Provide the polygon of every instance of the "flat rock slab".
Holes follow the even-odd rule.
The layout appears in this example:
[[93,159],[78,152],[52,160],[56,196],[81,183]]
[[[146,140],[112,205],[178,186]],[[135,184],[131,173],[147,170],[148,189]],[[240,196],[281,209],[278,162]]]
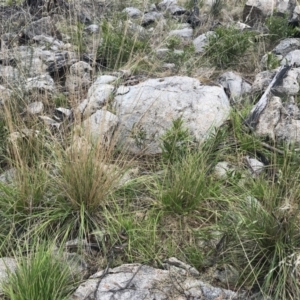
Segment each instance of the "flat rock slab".
[[227,96],[221,86],[210,86],[202,85],[198,79],[187,77],[176,76],[165,78],[149,79],[135,86],[130,87],[130,91],[126,94],[115,97],[113,110],[120,119],[118,137],[120,143],[126,146],[131,153],[157,154],[161,152],[160,146],[161,142],[161,137],[166,131],[172,127],[172,120],[182,117],[185,126],[198,142],[204,141],[214,129],[222,125],[224,121],[228,118],[230,111],[230,104]]
[[72,296],[71,299],[76,300],[90,299],[99,300],[109,300],[113,299],[118,300],[169,300],[196,299],[201,300],[232,299],[236,299],[237,294],[232,291],[214,287],[199,280],[189,276],[181,269],[173,270],[166,270],[156,269],[149,266],[137,264],[126,264],[113,269],[109,269],[107,274],[103,275],[103,271],[97,273],[79,287]]

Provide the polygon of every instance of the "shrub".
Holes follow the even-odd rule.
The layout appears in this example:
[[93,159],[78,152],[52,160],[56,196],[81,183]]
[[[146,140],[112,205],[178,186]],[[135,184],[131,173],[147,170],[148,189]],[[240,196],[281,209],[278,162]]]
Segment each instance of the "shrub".
[[267,26],[269,30],[269,34],[268,36],[271,43],[275,43],[280,40],[289,37],[293,37],[297,30],[293,28],[288,24],[288,20],[286,14],[284,17],[280,16],[273,15],[266,20],[266,26]]
[[205,57],[207,57],[212,64],[220,68],[226,68],[238,64],[238,61],[246,52],[251,47],[252,43],[251,39],[254,37],[255,33],[250,31],[242,31],[233,27],[217,27],[214,35],[209,36],[209,42],[205,49]]
[[192,138],[189,133],[188,129],[184,128],[182,118],[178,118],[172,121],[172,127],[161,137],[162,143],[161,147],[163,160],[167,163],[172,163],[181,159],[188,153],[189,149],[192,144]]
[[18,266],[15,272],[9,273],[8,279],[3,285],[3,294],[10,299],[19,300],[26,300],[30,299],[33,300],[44,299],[59,300],[66,299],[71,293],[74,287],[74,278],[72,278],[70,268],[67,263],[61,261],[58,254],[55,254],[53,249],[43,245],[38,245],[26,256],[18,259]]

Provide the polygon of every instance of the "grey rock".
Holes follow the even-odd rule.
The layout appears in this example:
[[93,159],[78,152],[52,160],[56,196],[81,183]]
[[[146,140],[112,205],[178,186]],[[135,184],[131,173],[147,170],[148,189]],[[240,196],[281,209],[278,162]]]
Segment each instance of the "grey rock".
[[162,13],[155,11],[150,11],[152,12],[145,13],[142,19],[142,26],[146,26],[152,23],[153,23],[159,19],[163,17]]
[[127,13],[125,14],[129,15],[127,16],[134,19],[137,18],[138,18],[142,16],[142,12],[137,8],[133,7],[128,7],[126,8],[121,12]]
[[[194,278],[182,274],[179,268],[170,270],[162,270],[153,268],[145,265],[135,264],[127,264],[109,270],[107,274],[102,271],[95,274],[87,281],[81,285],[79,287],[72,296],[71,299],[76,300],[85,300],[88,296],[92,296],[94,300],[107,300],[112,298],[122,300],[138,300],[143,299],[148,300],[155,299],[159,300],[176,299],[199,299],[214,300],[218,297],[222,297],[222,299],[232,299],[238,295],[231,291],[214,287]],[[100,282],[97,278],[102,277]]]
[[244,6],[243,17],[243,21],[251,26],[258,22],[264,21],[267,17],[271,15],[275,12],[283,14],[287,13],[287,14],[291,15],[296,5],[296,0],[282,0],[278,1],[270,0],[248,0]]
[[50,129],[59,129],[61,124],[62,123],[60,123],[53,119],[47,116],[39,116],[40,119],[43,120],[46,125],[49,126]]
[[82,125],[86,136],[92,139],[93,142],[96,142],[100,140],[101,144],[103,142],[104,144],[109,145],[114,132],[118,124],[119,120],[117,116],[113,114],[108,111],[102,110],[97,110],[97,111],[84,121]]
[[276,135],[275,133],[275,129],[279,122],[281,117],[282,103],[280,98],[278,97],[272,97],[269,101],[267,106],[261,115],[258,123],[256,129],[256,134],[260,136],[267,136],[273,140],[275,140]]
[[289,70],[283,79],[282,84],[273,88],[272,93],[277,96],[282,96],[280,97],[286,96],[297,95],[299,91],[299,87],[298,80],[300,73],[300,68],[296,68]]
[[288,38],[283,40],[271,51],[275,54],[284,56],[286,55],[290,52],[297,49],[300,49],[300,38]]
[[167,70],[174,70],[176,67],[175,63],[165,63],[162,65],[162,69],[163,68]]
[[168,48],[161,48],[156,50],[156,55],[158,59],[162,59],[166,58],[168,54],[170,51]]
[[265,109],[260,116],[258,124],[255,131],[258,136],[267,136],[273,140],[279,140],[284,141],[287,143],[293,143],[300,144],[300,119],[294,119],[293,116],[290,116],[284,107],[280,98],[278,97],[272,97],[269,101]]
[[34,115],[39,114],[43,112],[44,106],[42,102],[40,101],[36,101],[38,102],[33,102],[28,105],[27,108],[27,112],[30,114]]
[[300,5],[296,5],[293,12],[292,17],[292,19],[291,20],[296,22],[299,21],[300,21]]
[[282,59],[281,64],[282,65],[287,65],[293,66],[300,67],[300,50],[297,49],[290,52]]
[[218,81],[224,88],[228,90],[231,99],[235,102],[239,100],[240,100],[243,95],[251,92],[251,85],[244,80],[241,76],[232,72],[227,72],[223,74],[218,78]]
[[54,113],[56,118],[58,118],[59,121],[62,121],[70,117],[71,117],[72,113],[72,110],[66,108],[58,107],[60,108],[55,108],[55,109]]
[[[16,176],[16,170],[15,168],[11,168],[7,170],[0,174],[0,182],[5,184],[9,184],[13,183],[14,180]],[[1,279],[1,274],[0,277]]]
[[294,119],[300,119],[300,110],[298,106],[296,105],[295,98],[292,96],[290,96],[283,104],[283,106],[286,111],[288,115]]
[[191,265],[186,264],[174,257],[170,257],[172,258],[168,258],[164,263],[165,267],[167,265],[169,269],[170,266],[174,266],[176,267],[184,270],[188,272],[186,273],[189,274],[193,276],[199,276],[200,274],[195,268],[190,266]]
[[127,86],[121,85],[123,86],[119,86],[116,92],[116,95],[122,95],[127,94],[130,90],[131,89]]
[[32,93],[35,91],[41,92],[44,94],[48,95],[52,95],[55,93],[56,89],[54,81],[50,75],[46,74],[44,75],[39,76],[32,78],[28,78],[25,87],[25,89],[27,93]]
[[165,10],[172,6],[177,5],[177,0],[165,0],[161,1],[161,2],[157,4],[157,7],[162,10]]
[[18,264],[16,259],[7,257],[4,257],[0,258],[0,294],[2,294],[2,291],[1,284],[7,279],[9,271],[10,272],[15,272],[17,268]]
[[44,62],[40,57],[43,52],[43,50],[39,47],[24,46],[20,46],[11,49],[6,53],[0,53],[3,55],[3,59],[8,59],[14,62],[19,73],[24,77],[33,77],[41,75],[46,73],[47,66]]
[[9,89],[1,85],[0,86],[0,105],[4,105],[11,97],[12,95],[12,91]]
[[272,70],[272,71],[269,70],[258,73],[256,76],[252,85],[251,92],[254,93],[261,92],[265,90],[268,86],[270,83],[273,76],[275,75],[276,71]]
[[111,96],[113,91],[114,91],[114,86],[109,84],[100,84],[98,83],[102,81],[100,80],[96,80],[90,88],[89,88],[87,97],[88,101],[87,107],[86,108],[84,112],[85,117],[89,116],[97,110],[102,108],[107,102]]
[[97,77],[97,78],[94,84],[96,85],[101,84],[108,84],[112,83],[117,80],[117,77],[116,76],[108,75],[104,75]]
[[216,34],[214,33],[216,32],[210,31],[207,32],[199,36],[193,40],[193,42],[195,49],[195,53],[203,53],[205,50],[205,46],[207,46],[209,41],[209,37]]
[[253,176],[256,176],[260,174],[264,169],[265,165],[261,162],[255,158],[252,158],[248,156],[245,157],[245,162],[246,162],[249,168],[249,170]]
[[33,42],[34,41],[41,47],[46,48],[46,47],[51,49],[52,50],[56,51],[60,50],[64,48],[64,43],[61,41],[53,37],[42,35],[37,35],[32,38]]
[[229,172],[233,172],[234,171],[234,167],[233,169],[228,162],[224,161],[220,162],[218,162],[215,167],[213,172],[214,176],[218,179],[227,179],[228,175]]
[[[212,128],[222,125],[229,115],[230,109],[229,101],[223,89],[218,86],[204,86],[196,79],[188,77],[175,76],[165,78],[149,79],[137,85],[130,87],[129,93],[121,96],[116,96],[113,105],[114,109],[120,120],[119,132],[118,136],[120,143],[126,143],[132,153],[142,153],[153,154],[160,153],[160,136],[173,125],[171,121],[181,116],[187,127],[194,136],[196,140],[201,141],[205,140],[209,135]],[[137,142],[143,132],[143,147]]]
[[[273,95],[280,96],[285,96],[296,95],[299,91],[299,86],[298,81],[300,68],[295,68],[294,69],[290,69],[285,76],[280,84],[272,89],[272,91]],[[251,90],[254,93],[261,92],[265,90],[267,88],[271,81],[277,69],[276,70],[268,71],[264,71],[257,74],[253,83]]]
[[169,32],[169,36],[176,36],[186,41],[187,40],[192,40],[193,34],[193,29],[191,28],[183,28],[185,29],[173,30]]
[[0,78],[1,82],[9,88],[14,88],[19,86],[23,84],[25,80],[24,76],[20,73],[18,69],[14,68],[11,66],[1,66],[0,64]]
[[99,25],[95,24],[92,24],[86,27],[85,28],[84,30],[88,32],[89,33],[94,34],[99,32],[100,30]]
[[88,88],[91,84],[91,75],[92,69],[88,63],[81,61],[79,61],[71,65],[69,73],[67,76],[65,84],[67,91],[72,94],[76,94],[80,99],[84,93]]
[[56,27],[51,17],[45,17],[40,19],[29,24],[24,30],[24,34],[30,38],[32,39],[35,36],[39,35],[54,36],[58,38],[62,38]]
[[186,9],[180,6],[176,5],[172,5],[168,7],[167,10],[169,12],[173,15],[181,15],[186,13]]
[[89,102],[89,100],[87,99],[85,99],[76,107],[75,112],[78,112],[79,114],[83,114]]
[[240,274],[232,265],[226,264],[216,269],[216,270],[213,275],[213,277],[225,285],[235,287],[238,282],[239,276]]

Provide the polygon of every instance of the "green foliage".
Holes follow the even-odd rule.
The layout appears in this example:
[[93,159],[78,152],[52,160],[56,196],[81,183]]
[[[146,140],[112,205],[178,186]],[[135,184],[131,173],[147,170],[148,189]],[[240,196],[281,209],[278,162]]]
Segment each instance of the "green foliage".
[[300,225],[299,220],[300,212],[299,208],[300,190],[298,182],[300,177],[299,158],[295,155],[290,155],[286,152],[281,156],[274,155],[270,164],[278,173],[269,177],[261,175],[258,179],[250,178],[238,189],[229,188],[226,192],[235,191],[227,196],[233,200],[228,212],[224,213],[221,227],[227,238],[226,250],[223,257],[226,261],[231,260],[241,269],[240,285],[258,286],[264,296],[270,296],[275,299],[293,299],[299,297],[299,286],[296,279],[299,273],[297,258],[299,254],[300,240]]
[[77,22],[75,32],[72,32],[72,39],[73,43],[77,46],[77,51],[78,49],[79,54],[83,54],[86,50],[86,46],[84,38],[84,29],[85,25],[79,22]]
[[208,173],[210,168],[208,161],[209,158],[207,154],[199,149],[199,151],[192,153],[188,153],[178,161],[169,166],[164,177],[157,180],[158,190],[159,192],[158,199],[166,211],[170,211],[179,214],[184,214],[196,208],[200,203],[205,211],[205,205],[204,203],[218,194],[219,188],[212,176]]
[[210,10],[210,14],[214,17],[220,16],[219,15],[224,5],[224,0],[213,0]]
[[166,62],[175,64],[177,68],[179,68],[183,67],[184,64],[188,65],[190,61],[194,68],[194,64],[195,62],[190,58],[192,58],[195,52],[195,49],[193,45],[189,45],[184,47],[183,51],[178,52],[174,51],[170,51],[166,57]]
[[162,151],[162,157],[166,163],[173,163],[180,160],[185,157],[193,143],[192,138],[187,128],[184,128],[182,119],[181,117],[172,121],[172,127],[161,137],[162,143],[161,147]]
[[242,31],[233,27],[217,27],[214,35],[209,36],[209,42],[205,49],[205,57],[207,57],[212,64],[220,68],[225,68],[239,64],[238,61],[246,52],[251,47],[252,43],[252,39],[256,33],[249,31]]
[[293,37],[297,30],[288,25],[288,19],[286,15],[284,17],[280,16],[273,15],[266,20],[266,26],[268,27],[269,31],[269,35],[268,35],[270,42],[275,43],[282,39],[290,37]]
[[149,53],[150,49],[146,40],[141,40],[136,36],[129,31],[128,26],[120,26],[120,24],[110,24],[104,20],[101,27],[102,33],[102,41],[98,49],[97,55],[99,60],[108,68],[112,69],[116,69],[127,63],[132,60],[136,55],[145,53],[145,52]]
[[275,69],[280,66],[280,62],[279,60],[274,53],[270,52],[268,52],[267,55],[266,66],[268,70],[272,70]]
[[65,108],[68,107],[68,102],[67,98],[64,94],[60,93],[61,94],[58,94],[54,97],[53,102],[55,103],[55,107],[57,108],[61,107]]
[[180,38],[176,36],[170,36],[167,41],[167,47],[171,50],[175,50],[176,48],[177,47],[182,43]]
[[44,245],[38,245],[30,252],[29,252],[27,257],[22,257],[18,259],[18,266],[16,272],[9,273],[8,279],[3,285],[3,292],[6,297],[13,300],[38,300],[42,299],[61,300],[66,299],[71,294],[74,283],[68,264],[62,261],[59,254],[55,254],[54,250]]

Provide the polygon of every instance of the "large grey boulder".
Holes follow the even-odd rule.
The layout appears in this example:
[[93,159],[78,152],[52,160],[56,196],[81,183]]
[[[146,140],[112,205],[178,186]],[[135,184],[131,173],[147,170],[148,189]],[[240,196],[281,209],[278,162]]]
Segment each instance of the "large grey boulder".
[[161,152],[160,147],[160,138],[172,125],[172,120],[182,117],[185,125],[198,142],[206,139],[214,128],[220,126],[228,118],[230,110],[230,106],[228,98],[225,93],[223,88],[218,86],[206,86],[201,84],[199,80],[188,77],[175,76],[165,78],[149,79],[135,86],[130,87],[130,91],[126,94],[115,97],[113,108],[120,120],[118,137],[121,144],[126,144],[131,153],[139,153],[156,154]]
[[127,264],[108,270],[107,274],[103,271],[96,273],[88,280],[79,286],[70,299],[77,300],[89,299],[100,300],[109,300],[113,299],[118,300],[151,300],[155,299],[160,300],[167,300],[172,299],[176,300],[185,299],[203,299],[210,300],[223,299],[235,299],[238,294],[232,291],[214,287],[197,279],[187,270],[170,262],[166,264],[167,270],[156,269],[146,265],[136,264]]
[[98,110],[83,122],[83,135],[95,142],[98,142],[100,138],[100,143],[109,145],[111,141],[114,132],[118,123],[118,117],[108,111],[102,110]]

